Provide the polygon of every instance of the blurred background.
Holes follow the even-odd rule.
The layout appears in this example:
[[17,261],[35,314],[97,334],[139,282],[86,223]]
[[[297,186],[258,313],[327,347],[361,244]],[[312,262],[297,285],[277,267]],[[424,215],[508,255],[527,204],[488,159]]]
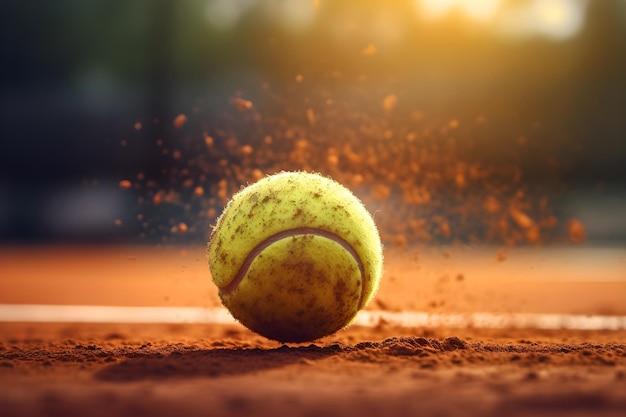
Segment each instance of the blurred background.
[[4,243],[90,242],[204,243],[225,202],[241,185],[282,169],[308,169],[331,175],[357,193],[375,215],[386,243],[445,242],[504,244],[624,244],[626,234],[626,0],[393,0],[89,0],[6,0],[0,6],[2,64],[0,68],[0,241]]

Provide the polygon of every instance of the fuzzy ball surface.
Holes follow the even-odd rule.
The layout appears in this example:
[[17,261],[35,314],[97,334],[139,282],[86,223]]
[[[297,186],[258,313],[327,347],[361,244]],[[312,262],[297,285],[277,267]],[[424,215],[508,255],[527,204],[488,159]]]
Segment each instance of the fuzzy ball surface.
[[208,259],[213,281],[217,285],[222,302],[237,320],[250,329],[268,338],[284,342],[305,342],[331,334],[349,325],[359,311],[369,302],[376,292],[382,272],[382,246],[374,220],[360,200],[345,187],[331,179],[317,174],[302,172],[283,172],[265,178],[239,191],[227,205],[212,232],[208,247]]

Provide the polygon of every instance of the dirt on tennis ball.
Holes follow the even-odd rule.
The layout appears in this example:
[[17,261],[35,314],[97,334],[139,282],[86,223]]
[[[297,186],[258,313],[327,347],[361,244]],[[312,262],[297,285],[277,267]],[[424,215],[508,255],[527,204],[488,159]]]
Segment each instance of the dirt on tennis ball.
[[222,302],[237,320],[250,329],[268,338],[283,342],[302,342],[314,340],[333,333],[349,325],[359,311],[369,302],[376,292],[382,272],[382,246],[374,220],[358,198],[342,185],[329,178],[317,174],[301,172],[283,172],[265,178],[239,191],[227,205],[212,232],[208,247],[208,256],[213,282],[217,285]]

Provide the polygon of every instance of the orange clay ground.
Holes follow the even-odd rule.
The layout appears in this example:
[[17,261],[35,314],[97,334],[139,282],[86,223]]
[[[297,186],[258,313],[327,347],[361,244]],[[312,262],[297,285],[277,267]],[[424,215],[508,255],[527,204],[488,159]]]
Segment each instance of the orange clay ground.
[[[626,330],[564,330],[452,328],[401,328],[382,323],[372,328],[354,326],[311,344],[282,346],[254,334],[237,325],[158,324],[0,323],[0,415],[5,416],[161,416],[184,415],[290,416],[509,415],[586,415],[623,416],[626,409]],[[504,312],[626,315],[625,249],[572,248],[548,249],[449,248],[386,249],[385,275],[378,296],[369,308],[397,311],[410,310],[437,312]],[[175,248],[124,247],[82,248],[3,247],[0,251],[0,304],[59,304],[216,307],[219,303],[201,247]]]

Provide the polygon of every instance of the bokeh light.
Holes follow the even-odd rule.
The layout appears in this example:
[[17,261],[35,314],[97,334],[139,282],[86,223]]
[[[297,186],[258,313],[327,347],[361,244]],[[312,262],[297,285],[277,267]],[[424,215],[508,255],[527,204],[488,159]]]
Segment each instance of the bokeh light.
[[587,0],[537,0],[532,4],[533,15],[537,32],[551,38],[559,40],[571,37],[578,33],[582,29],[587,4]]
[[262,2],[263,7],[267,18],[278,23],[282,27],[287,30],[294,32],[301,32],[307,30],[314,20],[316,11],[316,5],[314,1],[291,0],[271,0]]
[[223,31],[233,29],[245,12],[257,2],[257,0],[210,0],[207,4],[207,18],[210,25],[214,29]]
[[499,7],[500,0],[416,0],[416,6],[428,19],[436,19],[441,18],[455,10],[477,21],[487,21],[494,17]]
[[519,6],[509,8],[503,15],[499,23],[500,34],[514,38],[525,38],[538,36],[557,41],[566,40],[578,34],[583,29],[588,2],[587,0],[535,0]]

